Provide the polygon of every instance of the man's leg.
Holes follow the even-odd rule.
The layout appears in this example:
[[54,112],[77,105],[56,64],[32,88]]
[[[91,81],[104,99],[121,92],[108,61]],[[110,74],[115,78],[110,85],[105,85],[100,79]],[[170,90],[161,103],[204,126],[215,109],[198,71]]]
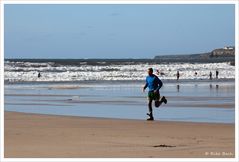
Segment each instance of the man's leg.
[[167,100],[165,96],[163,96],[160,100],[161,103],[164,102],[164,104],[167,104]]
[[148,104],[149,114],[152,114],[153,113],[152,104],[152,99],[148,99]]
[[167,104],[167,98],[166,100],[165,96],[162,97],[161,98],[159,94],[159,99],[158,97],[155,101],[155,107],[159,107],[163,102],[166,104]]
[[152,98],[149,97],[148,100],[148,105],[149,113],[146,114],[150,117],[146,120],[154,120],[153,113],[152,104],[152,100],[153,102]]
[[159,107],[162,103],[161,101],[160,103],[160,93],[158,92],[156,93],[155,94],[155,99],[154,97],[155,103],[155,107]]

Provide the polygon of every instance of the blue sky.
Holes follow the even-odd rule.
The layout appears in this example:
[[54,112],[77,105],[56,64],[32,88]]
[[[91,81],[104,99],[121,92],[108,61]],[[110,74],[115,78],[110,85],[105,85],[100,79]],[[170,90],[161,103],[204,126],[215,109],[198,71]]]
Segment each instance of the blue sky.
[[200,53],[211,51],[213,49],[235,44],[235,24],[234,5],[227,4],[197,5],[161,5],[95,5],[28,5],[22,4],[18,5],[5,5],[4,25],[5,29],[5,58],[152,58],[157,55],[183,54]]

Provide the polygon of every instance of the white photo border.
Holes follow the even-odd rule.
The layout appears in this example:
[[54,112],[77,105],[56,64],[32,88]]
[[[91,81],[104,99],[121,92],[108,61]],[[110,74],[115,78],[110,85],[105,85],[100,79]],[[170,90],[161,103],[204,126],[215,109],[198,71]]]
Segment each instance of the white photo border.
[[[60,1],[47,1],[43,0],[41,1],[37,0],[37,1],[32,0],[26,1],[17,0],[13,1],[7,0],[2,0],[0,3],[0,16],[1,20],[0,25],[1,25],[0,36],[0,77],[0,91],[1,89],[0,98],[0,138],[0,161],[7,162],[13,162],[17,161],[26,162],[34,161],[38,162],[42,161],[57,162],[61,162],[65,161],[70,162],[83,161],[87,162],[96,161],[102,162],[115,161],[134,161],[141,162],[145,161],[150,162],[160,161],[164,161],[168,162],[173,161],[188,162],[194,161],[198,162],[205,161],[209,162],[213,161],[220,162],[232,162],[239,161],[238,156],[238,126],[239,114],[238,110],[239,102],[238,104],[239,98],[238,94],[239,86],[238,84],[239,76],[238,72],[239,48],[239,0],[208,0],[210,1],[204,0],[199,1],[189,0],[185,1],[177,0],[153,0],[155,1],[149,0],[150,1],[143,0],[139,0],[131,1],[133,0],[125,1],[120,1],[116,0],[116,1],[111,0],[105,1],[85,0],[83,1],[79,0],[71,1],[64,0]],[[152,158],[92,158],[5,158],[4,155],[4,5],[8,4],[42,4],[234,4],[235,6],[235,158]]]

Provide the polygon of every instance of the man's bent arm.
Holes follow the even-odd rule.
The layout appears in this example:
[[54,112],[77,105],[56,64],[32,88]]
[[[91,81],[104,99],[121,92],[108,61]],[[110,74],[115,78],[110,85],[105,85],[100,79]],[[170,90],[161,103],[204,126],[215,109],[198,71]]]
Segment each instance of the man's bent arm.
[[162,81],[158,78],[157,81],[158,79],[158,85],[159,85],[156,90],[157,92],[163,85]]
[[148,83],[146,83],[143,88],[144,90],[148,87]]

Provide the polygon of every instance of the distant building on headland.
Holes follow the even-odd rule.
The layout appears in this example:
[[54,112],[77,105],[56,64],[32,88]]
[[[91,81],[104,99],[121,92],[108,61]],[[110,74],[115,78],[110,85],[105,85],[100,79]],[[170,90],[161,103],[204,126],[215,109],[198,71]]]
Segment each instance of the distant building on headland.
[[210,56],[213,57],[222,57],[220,56],[226,57],[230,57],[235,56],[235,47],[231,46],[226,46],[223,48],[216,49],[212,51]]
[[155,56],[154,59],[155,60],[158,62],[185,62],[196,63],[194,62],[209,63],[226,62],[230,62],[232,66],[233,65],[235,64],[235,47],[233,46],[225,46],[225,47],[212,50],[211,52],[200,53],[196,54],[186,54],[168,55],[163,55]]
[[236,48],[232,46],[226,46],[225,45],[224,50],[234,50]]

